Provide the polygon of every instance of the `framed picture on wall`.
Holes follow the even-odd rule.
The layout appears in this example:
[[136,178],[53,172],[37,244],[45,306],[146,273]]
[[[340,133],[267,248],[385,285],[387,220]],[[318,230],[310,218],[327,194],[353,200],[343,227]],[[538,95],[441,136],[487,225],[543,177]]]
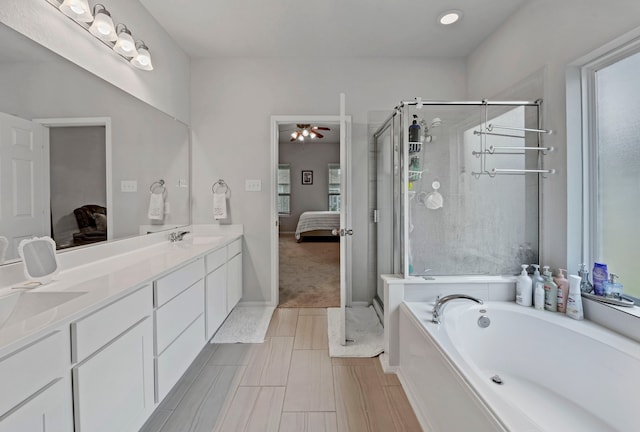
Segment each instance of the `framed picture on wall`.
[[313,171],[309,170],[303,170],[302,173],[302,184],[305,185],[312,185],[313,183]]

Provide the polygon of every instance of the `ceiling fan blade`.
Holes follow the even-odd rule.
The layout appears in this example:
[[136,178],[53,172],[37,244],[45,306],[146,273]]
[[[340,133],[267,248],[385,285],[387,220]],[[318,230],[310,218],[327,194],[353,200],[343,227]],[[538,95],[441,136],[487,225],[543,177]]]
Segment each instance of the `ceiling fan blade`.
[[313,132],[315,133],[317,138],[322,138],[325,136],[317,132]]
[[292,142],[296,141],[296,138],[292,138],[291,137],[290,142]]
[[314,125],[313,130],[321,130],[330,131],[331,129],[327,127],[321,127],[315,126]]

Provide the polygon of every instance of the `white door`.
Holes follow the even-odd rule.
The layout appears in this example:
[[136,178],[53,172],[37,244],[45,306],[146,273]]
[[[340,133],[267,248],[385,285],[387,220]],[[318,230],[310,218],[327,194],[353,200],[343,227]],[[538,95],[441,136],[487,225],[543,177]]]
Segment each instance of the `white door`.
[[38,236],[50,236],[49,199],[49,176],[44,144],[47,131],[42,125],[4,113],[0,113],[0,176],[3,180],[0,184],[0,236],[7,237],[9,243],[5,260],[18,258],[17,247],[22,239]]
[[349,141],[350,133],[350,121],[346,115],[346,107],[345,94],[340,94],[340,147],[341,181],[340,194],[341,192],[340,217],[340,331],[340,341],[342,345],[346,345],[346,307],[350,306],[351,298],[351,252],[352,242],[351,215],[348,210],[350,207],[351,192],[350,187],[350,145]]

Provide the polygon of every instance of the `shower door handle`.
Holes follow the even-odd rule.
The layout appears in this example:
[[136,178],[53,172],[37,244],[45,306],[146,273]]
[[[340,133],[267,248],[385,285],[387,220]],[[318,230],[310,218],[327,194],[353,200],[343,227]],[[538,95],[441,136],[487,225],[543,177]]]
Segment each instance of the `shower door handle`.
[[339,236],[353,235],[353,230],[351,229],[343,229],[337,230],[339,229],[333,229],[332,232],[333,235],[341,235]]

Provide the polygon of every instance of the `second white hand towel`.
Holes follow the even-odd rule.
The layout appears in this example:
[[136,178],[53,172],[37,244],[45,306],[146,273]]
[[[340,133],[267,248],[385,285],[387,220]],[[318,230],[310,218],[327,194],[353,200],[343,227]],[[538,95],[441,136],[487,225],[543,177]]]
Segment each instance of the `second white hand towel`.
[[214,219],[216,220],[227,219],[227,212],[226,193],[221,192],[217,192],[213,194],[213,211]]
[[163,193],[151,193],[149,206],[148,213],[148,218],[152,220],[162,220],[164,217],[164,206],[165,206]]

